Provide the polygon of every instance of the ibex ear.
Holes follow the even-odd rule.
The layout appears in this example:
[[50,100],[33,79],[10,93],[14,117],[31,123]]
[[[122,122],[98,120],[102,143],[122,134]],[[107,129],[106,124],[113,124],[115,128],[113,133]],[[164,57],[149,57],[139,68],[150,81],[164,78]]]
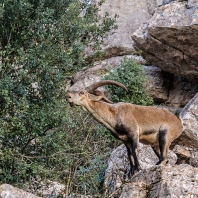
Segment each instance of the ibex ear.
[[92,93],[94,93],[94,95],[98,96],[102,96],[102,100],[103,100],[108,103],[113,104],[113,102],[108,99],[104,94],[104,93],[98,90],[96,90]]
[[103,96],[97,96],[90,94],[88,94],[89,98],[94,101],[98,101],[102,100]]

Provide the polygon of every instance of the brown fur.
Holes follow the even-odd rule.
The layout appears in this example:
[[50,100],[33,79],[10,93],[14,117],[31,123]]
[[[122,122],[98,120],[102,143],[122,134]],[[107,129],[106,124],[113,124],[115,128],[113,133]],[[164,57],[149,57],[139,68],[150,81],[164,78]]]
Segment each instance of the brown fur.
[[182,123],[180,119],[173,114],[167,110],[153,107],[145,106],[141,106],[128,103],[124,103],[110,104],[106,102],[102,101],[102,97],[90,94],[85,90],[78,92],[72,92],[68,93],[68,102],[77,105],[81,106],[92,114],[95,119],[106,127],[110,131],[112,135],[119,139],[123,141],[127,149],[130,163],[131,167],[129,174],[129,176],[133,175],[135,171],[139,171],[139,163],[137,157],[137,145],[139,141],[144,144],[151,145],[159,159],[158,164],[165,164],[167,160],[167,155],[169,147],[172,141],[176,138],[182,133],[183,129]]

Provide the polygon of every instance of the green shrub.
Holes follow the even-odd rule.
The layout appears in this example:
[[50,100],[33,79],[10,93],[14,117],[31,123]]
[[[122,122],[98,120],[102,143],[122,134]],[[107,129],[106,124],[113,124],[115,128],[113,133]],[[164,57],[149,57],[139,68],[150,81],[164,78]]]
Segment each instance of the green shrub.
[[[83,133],[82,120],[78,119],[78,125],[76,119],[71,119],[71,115],[66,106],[65,93],[67,83],[66,78],[71,76],[74,72],[79,71],[82,67],[91,65],[91,60],[100,55],[100,46],[107,32],[114,27],[115,19],[108,18],[108,15],[101,17],[95,14],[99,10],[99,5],[89,5],[83,18],[80,13],[88,6],[87,1],[73,0],[42,0],[38,1],[34,0],[1,0],[0,5],[0,116],[0,183],[9,183],[18,186],[32,180],[48,178],[53,179],[59,179],[60,173],[64,168],[66,172],[71,167],[79,167],[71,164],[74,163],[71,152],[75,153],[79,151],[79,157],[84,151],[79,144],[83,141],[85,134]],[[93,54],[89,58],[85,55],[87,47],[92,49]],[[60,128],[63,123],[67,123],[68,128]],[[76,143],[78,137],[82,138]],[[85,161],[78,166],[85,164]],[[82,132],[83,136],[79,136]]]
[[[104,174],[111,151],[114,148],[120,144],[114,137],[110,136],[106,129],[93,120],[92,116],[81,110],[81,108],[69,108],[66,106],[63,110],[68,113],[66,118],[65,116],[65,124],[60,127],[48,131],[44,137],[38,137],[28,146],[27,150],[33,154],[29,155],[12,155],[12,162],[14,162],[15,170],[13,176],[17,174],[21,176],[23,174],[29,176],[30,170],[33,177],[28,183],[32,187],[29,191],[34,192],[39,188],[39,183],[45,179],[60,182],[66,186],[64,193],[68,195],[75,193],[92,195],[102,197],[103,191]],[[6,179],[11,174],[5,175],[4,176]],[[18,168],[21,164],[24,168]]]
[[112,98],[113,102],[120,102],[120,101],[124,102],[128,102],[141,105],[152,105],[153,103],[153,99],[147,95],[145,93],[144,86],[146,81],[145,74],[144,70],[142,65],[141,65],[135,60],[131,58],[127,58],[125,57],[123,61],[114,70],[110,70],[107,76],[103,77],[106,79],[113,80],[120,82],[126,86],[128,90],[128,92],[123,91],[123,89],[113,86],[106,88],[110,91]]

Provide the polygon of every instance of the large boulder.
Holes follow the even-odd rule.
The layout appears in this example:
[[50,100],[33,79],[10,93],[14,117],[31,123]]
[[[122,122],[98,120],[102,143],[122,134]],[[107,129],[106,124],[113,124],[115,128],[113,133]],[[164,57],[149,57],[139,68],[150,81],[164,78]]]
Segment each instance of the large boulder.
[[8,184],[2,184],[0,187],[0,198],[39,198],[39,197],[27,192],[23,190],[12,186]]
[[135,42],[136,48],[141,53],[144,58],[148,63],[158,67],[165,71],[184,77],[192,81],[198,82],[198,36],[198,5],[197,1],[176,1],[169,4],[163,5],[158,8],[151,19],[146,23],[142,25],[139,29],[135,31],[132,37]]
[[198,91],[198,84],[196,83],[191,82],[188,80],[182,77],[176,76],[164,71],[157,67],[151,66],[144,66],[144,67],[146,74],[147,82],[145,87],[146,89],[146,93],[153,98],[155,102],[160,103],[167,103],[165,104],[176,108],[183,107],[191,100]]
[[184,145],[188,147],[191,147],[198,148],[198,92],[189,102],[180,113],[180,118],[182,119],[184,127],[184,130],[180,136],[175,140],[174,140],[173,144]]
[[[39,183],[40,185],[38,189],[37,188],[35,192],[36,194],[40,194],[43,196],[41,197],[53,198],[57,198],[63,196],[64,192],[65,192],[66,186],[57,182],[48,180],[45,180]],[[33,190],[34,189],[31,189],[31,193]]]
[[146,197],[159,198],[165,197],[167,198],[171,197],[192,198],[198,197],[198,168],[195,168],[188,165],[170,166],[159,166],[144,170],[133,176],[131,180],[128,184],[123,185],[123,188],[121,193],[120,198],[132,198],[136,197],[141,198],[148,198]]
[[103,49],[106,53],[106,56],[110,57],[123,55],[132,54],[135,52],[133,45],[132,38],[131,40],[131,35],[141,24],[145,22],[151,17],[153,13],[155,8],[158,6],[158,1],[160,0],[144,0],[140,2],[139,0],[132,0],[134,1],[128,0],[123,1],[117,0],[107,0],[102,4],[101,9],[98,13],[102,16],[104,16],[107,11],[112,18],[115,14],[116,15],[120,16],[117,18],[117,23],[118,28],[110,32],[108,38],[104,43]]
[[[113,191],[119,190],[122,185],[128,180],[127,175],[127,173],[130,167],[129,166],[129,162],[125,145],[123,144],[118,147],[112,152],[108,162],[108,166],[105,173],[105,183],[104,183],[106,191],[108,191],[108,194],[115,192]],[[158,158],[157,157],[150,146],[147,146],[140,143],[138,149],[138,157],[141,168],[142,169],[149,169],[153,167],[158,162]],[[177,160],[177,156],[170,149],[169,151],[168,156],[169,162],[168,160],[168,164],[174,165],[175,164]]]
[[169,89],[171,85],[172,80],[172,76],[171,74],[163,71],[159,68],[152,66],[144,66],[146,77],[147,81],[145,86],[146,94],[150,96],[154,99],[155,102],[162,103],[167,102],[169,98]]

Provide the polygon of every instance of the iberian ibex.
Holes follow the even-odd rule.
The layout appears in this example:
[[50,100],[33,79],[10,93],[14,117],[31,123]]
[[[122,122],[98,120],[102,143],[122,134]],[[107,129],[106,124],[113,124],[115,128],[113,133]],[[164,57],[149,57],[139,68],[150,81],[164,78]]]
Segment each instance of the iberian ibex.
[[122,140],[126,147],[130,163],[130,167],[129,176],[133,175],[135,171],[139,171],[140,166],[137,157],[137,146],[139,141],[144,144],[151,145],[159,160],[156,165],[162,164],[166,164],[167,160],[167,155],[169,147],[171,144],[171,142],[181,134],[183,130],[183,126],[181,120],[173,114],[167,110],[149,106],[143,106],[126,103],[120,102],[122,103],[113,104],[104,94],[104,93],[96,89],[101,86],[106,85],[114,85],[118,86],[127,91],[126,87],[122,84],[118,82],[109,80],[105,80],[93,84],[86,88],[76,92],[72,91],[68,93],[68,101],[71,106],[76,105],[82,106],[86,110],[90,112],[95,119],[106,127],[111,133],[115,137],[120,140]]

